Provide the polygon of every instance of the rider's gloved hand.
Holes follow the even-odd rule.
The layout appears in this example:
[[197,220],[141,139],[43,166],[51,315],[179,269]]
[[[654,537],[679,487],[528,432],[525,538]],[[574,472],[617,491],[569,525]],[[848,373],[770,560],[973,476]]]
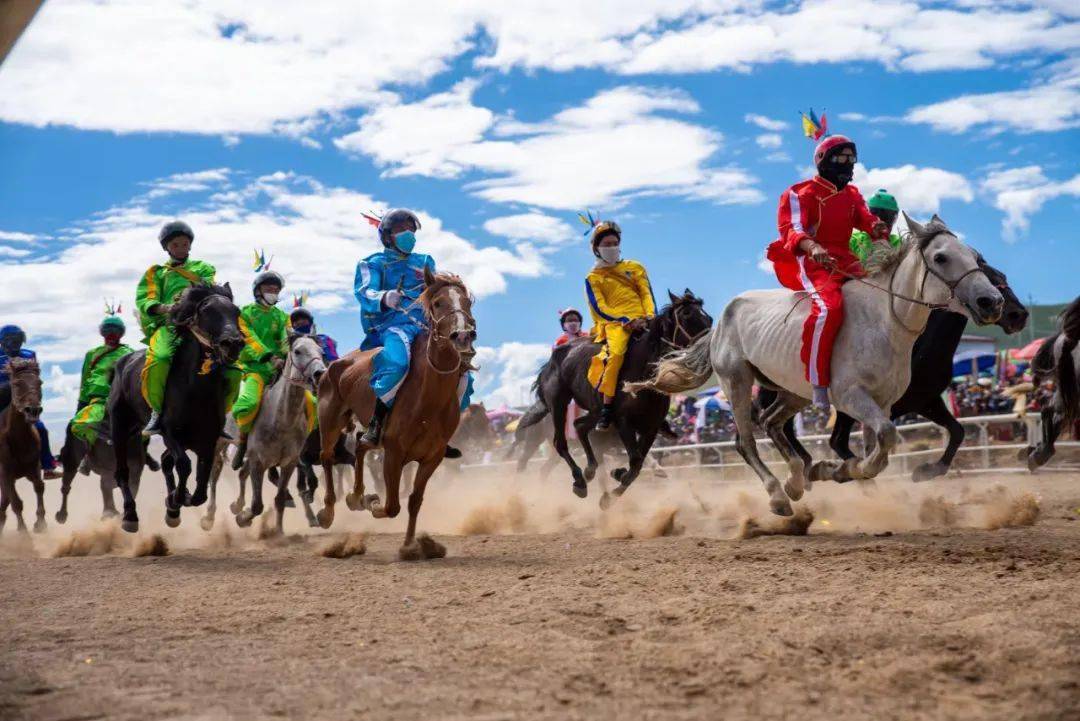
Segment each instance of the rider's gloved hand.
[[815,242],[810,241],[805,248],[805,251],[812,261],[824,266],[833,266],[835,262],[833,258],[823,246]]
[[387,308],[398,309],[404,296],[400,291],[394,290],[388,290],[384,296],[383,301]]
[[284,366],[285,360],[280,357],[274,357],[271,362],[272,365],[275,370],[280,370]]
[[879,220],[874,225],[871,232],[872,237],[876,239],[887,239],[889,234],[889,226],[884,222]]

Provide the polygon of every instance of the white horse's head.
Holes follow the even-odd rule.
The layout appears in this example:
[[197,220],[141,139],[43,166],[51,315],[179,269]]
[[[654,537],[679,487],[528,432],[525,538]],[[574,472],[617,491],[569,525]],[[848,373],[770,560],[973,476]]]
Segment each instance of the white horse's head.
[[314,393],[317,389],[319,380],[327,369],[320,346],[316,339],[310,335],[292,334],[289,340],[290,345],[286,367],[284,372],[287,381],[295,385],[305,386]]
[[978,253],[960,240],[936,214],[924,225],[912,220],[905,212],[904,216],[914,242],[914,250],[920,253],[925,264],[927,275],[923,297],[930,302],[948,303],[950,310],[966,315],[980,325],[995,323],[1000,318],[1004,303],[1003,296],[982,271],[978,262]]

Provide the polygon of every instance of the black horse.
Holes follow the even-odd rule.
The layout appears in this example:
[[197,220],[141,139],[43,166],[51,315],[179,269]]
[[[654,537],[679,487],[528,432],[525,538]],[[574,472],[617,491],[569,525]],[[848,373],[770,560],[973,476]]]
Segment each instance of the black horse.
[[[920,465],[913,473],[913,480],[921,481],[944,475],[948,470],[958,449],[964,440],[965,429],[951,414],[942,397],[953,376],[953,358],[967,324],[967,316],[943,310],[936,310],[931,313],[926,327],[913,346],[911,365],[911,381],[903,396],[893,405],[890,416],[893,420],[911,413],[918,414],[945,428],[950,437],[943,455],[937,462]],[[1005,274],[987,264],[980,256],[979,265],[988,278],[1002,293],[1006,304],[997,325],[1010,334],[1019,332],[1027,323],[1029,313],[1009,286]],[[849,444],[854,418],[839,412],[830,439],[830,447],[842,460],[854,457]],[[784,434],[808,466],[812,458],[796,437],[793,419],[784,425]],[[775,398],[776,392],[762,388],[757,399],[758,408],[768,408]]]
[[[198,506],[205,502],[217,444],[225,423],[225,405],[229,386],[227,376],[245,344],[239,326],[239,309],[235,306],[230,286],[193,285],[181,295],[170,314],[170,320],[176,327],[179,340],[167,380],[162,417],[162,433],[166,451],[160,460],[168,491],[166,502],[166,523],[172,528],[179,524],[180,508],[185,505]],[[122,493],[124,504],[122,527],[125,531],[136,532],[139,524],[134,497],[129,486],[128,445],[133,441],[135,431],[147,422],[150,410],[141,394],[141,372],[144,362],[145,350],[123,357],[117,364],[108,406],[116,468],[116,482]],[[195,451],[198,461],[195,490],[190,496],[185,486],[193,468],[187,450]],[[174,468],[179,477],[178,484],[173,472]]]
[[[587,372],[593,357],[601,347],[584,339],[555,348],[548,362],[542,368],[534,385],[542,406],[522,417],[518,427],[522,429],[538,422],[550,411],[552,417],[555,450],[571,468],[574,493],[583,499],[587,494],[587,481],[594,477],[598,463],[589,435],[597,425],[602,404],[600,396],[587,380]],[[703,301],[688,289],[679,297],[669,291],[670,305],[665,306],[632,341],[626,355],[620,376],[621,382],[632,382],[646,379],[662,356],[673,350],[686,347],[711,328],[712,318],[703,309]],[[670,396],[649,390],[631,396],[620,389],[615,398],[615,428],[628,456],[629,468],[615,468],[611,476],[620,483],[612,492],[620,497],[640,473],[642,465],[665,419],[669,405]],[[585,412],[573,422],[587,457],[587,467],[582,471],[569,452],[565,431],[567,408],[572,399]],[[605,493],[600,501],[603,508],[611,501]]]
[[[102,520],[118,516],[114,501],[113,491],[116,487],[115,476],[115,457],[107,437],[108,417],[93,446],[74,436],[69,422],[65,434],[65,441],[60,453],[62,469],[61,490],[61,507],[55,516],[58,523],[65,524],[68,516],[67,506],[68,498],[74,477],[81,470],[99,475],[103,506]],[[129,481],[133,496],[137,496],[143,468],[156,472],[160,467],[149,453],[143,438],[133,436],[130,440],[128,450]]]
[[1041,410],[1042,434],[1041,442],[1020,450],[1019,459],[1027,462],[1029,470],[1033,471],[1048,462],[1055,452],[1054,445],[1063,428],[1072,427],[1080,417],[1080,384],[1077,373],[1077,366],[1080,362],[1080,296],[1061,312],[1061,331],[1052,335],[1042,343],[1031,364],[1036,385],[1053,378],[1055,385],[1052,401]]

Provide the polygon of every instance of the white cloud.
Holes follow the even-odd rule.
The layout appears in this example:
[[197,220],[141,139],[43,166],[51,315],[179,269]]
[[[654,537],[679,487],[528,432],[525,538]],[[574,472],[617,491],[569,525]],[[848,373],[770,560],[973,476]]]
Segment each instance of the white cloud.
[[493,235],[517,241],[533,241],[541,244],[556,245],[577,242],[582,235],[569,224],[557,218],[535,211],[528,213],[497,217],[485,221],[483,225],[484,230]]
[[950,8],[911,0],[808,0],[782,5],[751,0],[606,0],[590,3],[587,15],[571,0],[520,0],[514,3],[371,0],[350,4],[332,0],[246,2],[242,0],[69,0],[45,4],[0,73],[0,120],[39,126],[54,124],[119,132],[174,131],[219,135],[229,144],[243,133],[278,133],[315,147],[314,133],[342,120],[346,111],[385,102],[386,88],[421,87],[470,52],[476,68],[564,71],[594,67],[625,75],[747,69],[775,62],[814,63],[877,62],[891,69],[920,71],[991,66],[1001,59],[1034,54],[1068,54],[1078,47],[1075,14],[1066,0],[1043,0],[1041,7],[1021,2]]
[[[374,230],[360,217],[361,211],[385,209],[386,205],[370,195],[351,189],[324,186],[309,178],[282,172],[254,179],[238,179],[235,173],[221,173],[217,184],[201,175],[205,187],[197,197],[164,195],[156,191],[178,187],[175,175],[150,185],[148,191],[126,204],[95,214],[75,229],[69,243],[57,254],[42,254],[12,262],[0,258],[0,306],[19,308],[21,320],[44,359],[57,363],[77,359],[95,340],[104,296],[121,301],[133,340],[139,339],[132,304],[136,282],[148,266],[161,261],[161,250],[156,241],[157,230],[164,221],[180,216],[195,229],[194,255],[216,265],[219,281],[231,280],[238,302],[249,302],[252,248],[264,248],[287,281],[285,296],[308,289],[312,309],[325,313],[353,309],[352,288],[356,261],[380,248]],[[478,245],[445,228],[441,220],[417,209],[422,222],[418,250],[434,255],[440,268],[461,274],[477,297],[505,291],[509,277],[537,277],[547,272],[546,252],[523,240],[510,249]],[[41,284],[41,278],[62,278],[64,282]]]
[[845,113],[840,113],[838,117],[842,120],[855,122],[867,120],[869,118],[865,114],[856,112],[843,112]]
[[775,132],[787,129],[790,124],[784,121],[773,119],[763,115],[757,114],[749,113],[744,116],[745,121],[765,130]]
[[[495,118],[493,113],[471,104],[476,83],[462,82],[450,93],[442,93],[411,104],[392,103],[360,119],[360,130],[335,141],[341,147],[367,153],[390,174],[453,177],[466,172],[479,172],[483,177],[464,186],[486,200],[564,209],[621,204],[634,195],[668,195],[711,199],[716,202],[757,202],[761,194],[753,188],[755,179],[740,170],[709,168],[709,160],[720,148],[722,136],[716,131],[670,116],[665,113],[692,114],[700,109],[693,99],[679,90],[624,86],[602,91],[579,106],[567,108],[542,122],[527,123],[508,118]],[[437,143],[430,141],[431,127],[454,127]]]
[[781,147],[783,143],[782,135],[775,133],[767,133],[756,136],[755,141],[759,147],[766,149],[776,149]]
[[1060,64],[1048,80],[1029,89],[966,95],[940,102],[913,108],[903,117],[907,122],[928,124],[939,130],[952,133],[962,133],[974,128],[983,128],[992,133],[1010,129],[1020,132],[1052,132],[1080,127],[1080,61]]
[[534,399],[531,387],[543,363],[550,357],[551,349],[550,345],[513,342],[508,342],[497,347],[479,346],[475,363],[481,368],[476,376],[476,395],[490,410],[504,405],[513,407],[530,405]]
[[932,167],[922,168],[909,164],[892,168],[868,169],[860,163],[856,165],[854,182],[867,198],[879,188],[884,188],[896,197],[898,203],[903,210],[914,213],[927,213],[939,211],[943,200],[958,200],[970,203],[974,198],[972,187],[965,177],[956,173]]
[[994,194],[994,206],[1006,214],[1002,224],[1004,238],[1011,243],[1026,233],[1030,226],[1030,217],[1037,212],[1048,202],[1059,197],[1080,197],[1080,173],[1065,181],[1050,181],[1039,166],[1028,166],[991,172],[983,181],[982,189]]
[[0,244],[0,257],[19,258],[25,257],[31,254],[32,250],[25,248],[17,248]]
[[7,242],[18,242],[31,243],[43,238],[45,236],[41,236],[27,233],[14,231],[4,231],[0,230],[0,241]]

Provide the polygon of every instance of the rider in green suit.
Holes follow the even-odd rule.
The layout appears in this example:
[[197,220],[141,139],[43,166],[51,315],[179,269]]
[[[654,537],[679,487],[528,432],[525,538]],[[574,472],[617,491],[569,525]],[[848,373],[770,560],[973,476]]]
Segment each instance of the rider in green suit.
[[122,319],[115,315],[110,315],[101,322],[99,329],[105,343],[87,352],[83,364],[77,412],[71,423],[71,430],[74,436],[93,446],[97,438],[98,430],[105,416],[106,404],[111,385],[113,368],[120,359],[132,352],[132,348],[120,342],[126,330]]

